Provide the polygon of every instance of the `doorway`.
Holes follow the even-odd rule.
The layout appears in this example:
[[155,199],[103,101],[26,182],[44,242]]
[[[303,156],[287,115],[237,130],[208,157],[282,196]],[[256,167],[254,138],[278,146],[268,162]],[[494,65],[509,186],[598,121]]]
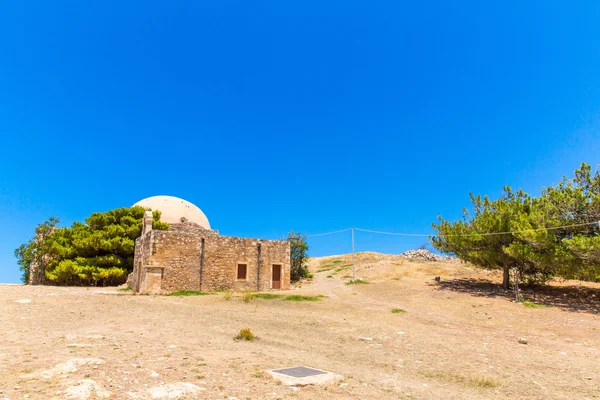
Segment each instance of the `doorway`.
[[281,287],[281,272],[282,266],[278,264],[274,264],[272,267],[272,289],[280,289]]

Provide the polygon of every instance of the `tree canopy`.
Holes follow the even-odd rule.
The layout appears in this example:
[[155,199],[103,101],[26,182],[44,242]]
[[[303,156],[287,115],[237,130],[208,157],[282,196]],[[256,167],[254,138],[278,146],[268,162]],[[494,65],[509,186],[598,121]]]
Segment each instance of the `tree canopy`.
[[[56,228],[56,219],[51,231],[41,241],[38,235],[15,251],[19,264],[24,272],[23,281],[28,282],[29,272],[25,272],[32,263],[44,260],[42,270],[48,280],[57,284],[78,285],[107,285],[124,283],[128,273],[133,270],[135,239],[140,236],[142,229],[142,221],[145,209],[141,207],[115,209],[107,212],[98,212],[85,219],[85,223],[75,222],[68,228]],[[168,229],[168,224],[160,221],[160,211],[153,211],[153,229]],[[45,226],[41,224],[36,231]]]
[[503,287],[508,288],[510,269],[517,269],[528,283],[544,282],[554,277],[595,281],[600,281],[600,228],[598,224],[600,217],[600,173],[593,173],[590,166],[583,163],[572,178],[563,177],[559,184],[543,189],[539,197],[533,197],[520,190],[514,191],[509,187],[505,187],[501,196],[496,200],[471,194],[471,210],[464,209],[462,220],[451,222],[439,217],[439,222],[432,225],[438,231],[432,239],[433,245],[440,251],[453,254],[463,260],[484,268],[498,268],[504,271]]
[[292,281],[297,281],[302,278],[309,277],[309,272],[306,263],[308,259],[308,245],[306,241],[306,236],[293,231],[288,234],[287,240],[290,244],[290,273]]

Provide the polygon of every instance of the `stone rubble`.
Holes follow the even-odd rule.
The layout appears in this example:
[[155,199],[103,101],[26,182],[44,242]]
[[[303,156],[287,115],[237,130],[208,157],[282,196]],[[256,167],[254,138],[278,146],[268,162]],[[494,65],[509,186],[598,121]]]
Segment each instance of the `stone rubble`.
[[206,390],[205,388],[186,382],[176,382],[154,387],[148,389],[148,392],[153,399],[176,399],[202,391]]
[[427,261],[439,262],[450,261],[454,260],[455,258],[451,256],[444,256],[435,254],[428,250],[422,249],[417,249],[413,250],[409,250],[399,255],[405,259],[417,259]]

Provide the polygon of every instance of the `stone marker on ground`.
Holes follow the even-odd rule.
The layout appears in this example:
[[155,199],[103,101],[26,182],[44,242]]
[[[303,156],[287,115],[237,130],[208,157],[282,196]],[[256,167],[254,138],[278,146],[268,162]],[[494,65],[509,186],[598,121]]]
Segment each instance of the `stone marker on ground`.
[[288,386],[299,386],[323,384],[336,381],[343,379],[343,376],[334,373],[316,369],[300,366],[296,367],[265,371],[268,373],[275,379]]

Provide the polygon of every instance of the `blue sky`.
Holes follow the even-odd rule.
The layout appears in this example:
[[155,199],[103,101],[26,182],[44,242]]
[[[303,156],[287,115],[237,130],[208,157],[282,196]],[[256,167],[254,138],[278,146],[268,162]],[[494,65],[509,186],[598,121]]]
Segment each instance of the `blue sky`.
[[[278,239],[292,229],[312,234],[351,227],[427,234],[438,214],[457,219],[470,191],[497,196],[504,184],[535,192],[569,174],[583,161],[596,165],[600,162],[600,2],[519,1],[450,3],[439,1],[250,2],[226,1],[212,2],[3,2],[0,14],[0,282],[18,282],[19,276],[12,250],[31,236],[35,226],[50,216],[59,216],[64,226],[98,211],[131,205],[144,197],[162,194],[182,197],[198,205],[222,234]],[[423,238],[384,237],[357,232],[357,250],[399,252],[423,243]],[[311,255],[339,254],[350,251],[349,233],[310,239]]]

